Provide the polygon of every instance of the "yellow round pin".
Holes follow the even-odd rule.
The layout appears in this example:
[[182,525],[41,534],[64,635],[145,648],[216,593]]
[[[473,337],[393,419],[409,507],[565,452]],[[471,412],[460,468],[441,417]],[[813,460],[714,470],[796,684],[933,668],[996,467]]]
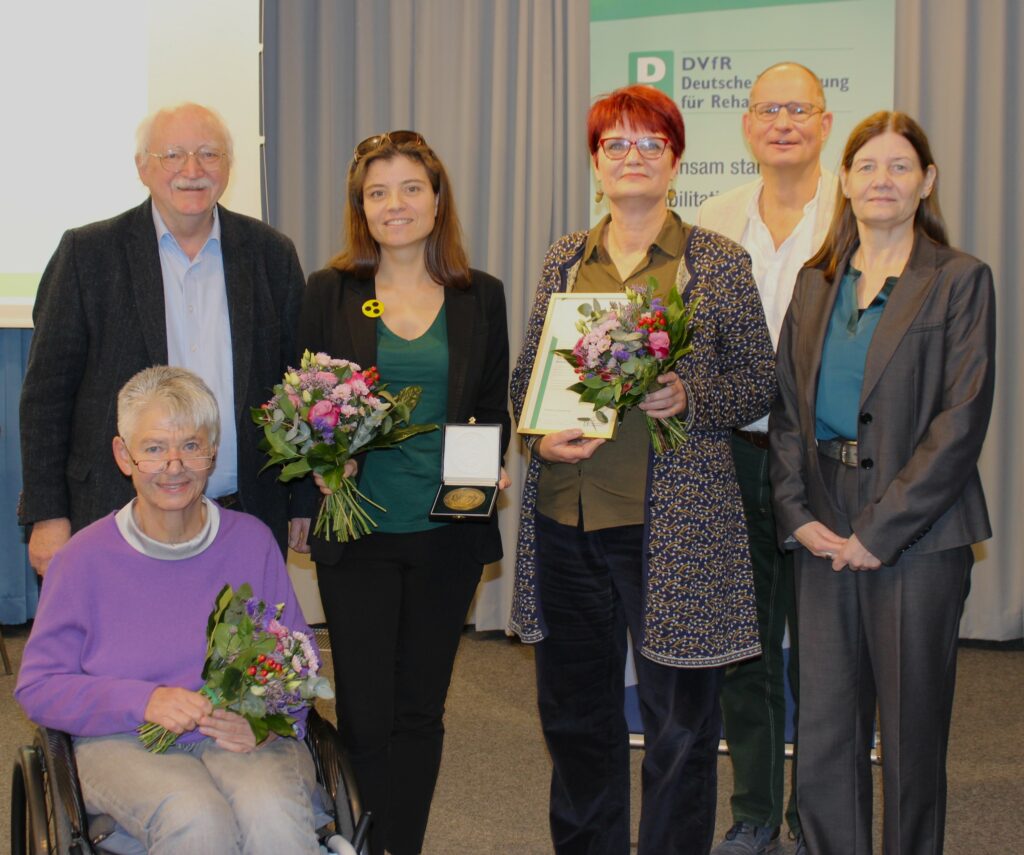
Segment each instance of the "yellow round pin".
[[384,310],[384,306],[382,302],[376,299],[371,299],[364,302],[361,308],[364,315],[371,318],[377,318],[381,316]]

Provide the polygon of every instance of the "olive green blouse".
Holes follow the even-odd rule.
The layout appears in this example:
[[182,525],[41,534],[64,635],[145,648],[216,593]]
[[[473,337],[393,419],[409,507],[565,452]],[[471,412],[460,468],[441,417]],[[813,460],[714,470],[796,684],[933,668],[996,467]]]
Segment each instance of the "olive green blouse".
[[[650,442],[643,411],[633,408],[620,421],[615,439],[599,447],[591,458],[574,465],[558,463],[543,467],[538,484],[537,511],[561,524],[574,527],[582,523],[584,530],[591,531],[625,525],[643,524]],[[604,235],[610,221],[610,214],[591,229],[573,290],[577,292],[624,292],[627,285],[647,285],[648,277],[654,276],[658,283],[656,293],[665,298],[674,284],[679,263],[685,249],[685,228],[676,213],[667,211],[664,225],[644,258],[625,280],[621,277],[604,244]]]

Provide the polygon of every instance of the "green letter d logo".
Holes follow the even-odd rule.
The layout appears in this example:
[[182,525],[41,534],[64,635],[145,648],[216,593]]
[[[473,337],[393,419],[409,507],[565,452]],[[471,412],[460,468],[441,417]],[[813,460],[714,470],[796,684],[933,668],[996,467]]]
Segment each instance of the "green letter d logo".
[[632,52],[628,55],[629,69],[629,84],[637,83],[654,86],[664,92],[670,97],[674,97],[672,81],[672,72],[674,64],[674,55],[672,51],[647,51],[645,52]]

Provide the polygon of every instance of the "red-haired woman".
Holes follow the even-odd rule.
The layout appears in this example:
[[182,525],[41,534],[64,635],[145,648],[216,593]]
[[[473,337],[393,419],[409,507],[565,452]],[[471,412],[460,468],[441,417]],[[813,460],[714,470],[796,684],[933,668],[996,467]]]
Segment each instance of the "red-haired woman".
[[798,610],[801,616],[798,811],[810,851],[816,855],[864,855],[872,850],[870,741],[877,699],[883,747],[884,851],[893,855],[936,855],[943,850],[946,792],[945,760],[952,708],[959,622],[973,564],[972,544],[992,534],[977,465],[992,408],[995,364],[995,312],[992,273],[986,264],[949,246],[937,194],[937,169],[924,130],[906,114],[881,111],[854,127],[844,151],[840,173],[842,192],[826,243],[800,274],[780,339],[778,373],[780,395],[772,410],[770,468],[780,540],[795,547]]
[[[588,117],[589,148],[600,191],[611,210],[593,229],[564,236],[549,249],[525,342],[510,384],[514,410],[519,416],[551,293],[562,291],[617,292],[655,276],[661,296],[677,288],[687,303],[699,299],[693,351],[659,381],[665,385],[622,419],[615,441],[584,440],[577,428],[547,435],[532,443],[519,535],[512,627],[526,642],[535,642],[540,715],[554,765],[549,816],[556,852],[619,855],[630,852],[628,735],[622,707],[627,627],[634,643],[645,744],[639,850],[642,855],[707,854],[715,826],[717,751],[720,732],[719,689],[725,664],[759,654],[747,533],[730,451],[730,430],[765,414],[775,392],[773,351],[747,253],[720,235],[683,223],[665,204],[684,146],[684,122],[672,99],[653,88],[631,85],[595,102]],[[678,450],[653,454],[644,415],[681,418],[690,436]]]

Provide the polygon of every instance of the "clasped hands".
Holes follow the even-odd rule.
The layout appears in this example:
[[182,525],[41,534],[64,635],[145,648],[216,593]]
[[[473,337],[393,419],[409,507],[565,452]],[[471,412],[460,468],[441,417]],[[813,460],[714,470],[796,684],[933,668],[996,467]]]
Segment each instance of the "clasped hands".
[[832,561],[832,570],[837,572],[847,568],[854,571],[880,569],[881,561],[863,546],[856,534],[852,534],[848,539],[836,534],[823,524],[817,521],[813,521],[800,526],[794,533],[794,537],[810,552],[817,557]]
[[[172,732],[178,734],[197,729],[205,736],[213,739],[220,748],[238,753],[247,753],[256,749],[255,737],[247,720],[239,714],[223,709],[214,709],[208,698],[201,693],[177,687],[158,687],[151,694],[144,712],[144,720],[160,725]],[[274,734],[270,734],[267,741],[274,738]]]

